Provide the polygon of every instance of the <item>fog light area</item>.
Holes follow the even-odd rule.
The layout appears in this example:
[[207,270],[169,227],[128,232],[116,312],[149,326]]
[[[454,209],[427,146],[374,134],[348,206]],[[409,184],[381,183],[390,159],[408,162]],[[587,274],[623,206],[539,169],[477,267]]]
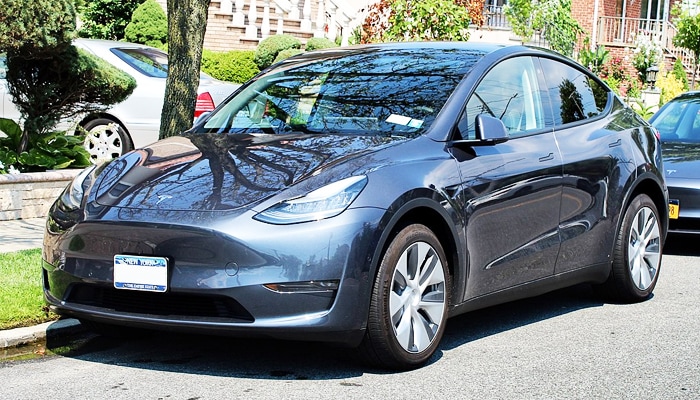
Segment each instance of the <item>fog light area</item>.
[[262,285],[266,288],[272,291],[280,293],[328,293],[337,291],[339,283],[339,280],[327,280],[325,281],[310,281],[302,282],[280,283],[271,283]]

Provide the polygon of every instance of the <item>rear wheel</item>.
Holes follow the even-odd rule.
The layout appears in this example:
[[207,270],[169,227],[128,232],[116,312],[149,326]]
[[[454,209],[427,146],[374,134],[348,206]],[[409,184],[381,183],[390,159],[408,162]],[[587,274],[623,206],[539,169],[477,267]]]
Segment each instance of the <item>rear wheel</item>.
[[85,147],[89,154],[93,163],[97,163],[101,161],[108,160],[118,157],[131,150],[132,148],[129,136],[119,123],[107,118],[100,118],[88,122],[83,126],[87,132],[85,142]]
[[633,199],[625,212],[615,245],[613,262],[611,274],[606,284],[608,293],[612,300],[626,302],[636,302],[641,301],[649,297],[653,291],[657,281],[661,263],[662,253],[662,234],[658,211],[652,200],[646,194],[641,194]]
[[448,308],[449,288],[449,274],[443,249],[435,234],[423,225],[415,224],[406,227],[397,234],[385,252],[374,283],[370,307],[367,330],[362,346],[366,359],[373,364],[396,369],[408,369],[417,367],[426,362],[435,353],[445,329]]

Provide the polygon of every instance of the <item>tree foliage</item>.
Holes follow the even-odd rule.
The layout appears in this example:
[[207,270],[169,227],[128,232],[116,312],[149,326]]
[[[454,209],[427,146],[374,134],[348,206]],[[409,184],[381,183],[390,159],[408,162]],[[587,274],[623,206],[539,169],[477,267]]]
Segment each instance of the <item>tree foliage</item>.
[[133,13],[131,20],[124,31],[125,39],[130,42],[139,43],[155,47],[163,48],[167,41],[168,28],[167,17],[161,6],[153,0],[147,0],[140,4]]
[[100,58],[73,46],[69,46],[42,60],[32,53],[26,55],[19,52],[8,52],[7,65],[8,69],[6,78],[9,84],[9,92],[13,98],[14,103],[24,118],[25,130],[38,134],[43,134],[50,130],[62,118],[69,118],[80,114],[98,111],[106,108],[110,105],[122,101],[132,92],[137,84],[133,78]]
[[529,41],[535,32],[539,31],[552,49],[568,56],[572,56],[579,35],[585,31],[571,15],[571,0],[510,0],[508,4],[503,10],[514,32],[525,42]]
[[134,10],[140,5],[143,0],[85,0],[83,5],[78,7],[82,23],[77,35],[81,37],[112,40],[122,40],[124,37],[124,31],[127,25],[130,21]]
[[700,14],[691,15],[688,11],[684,10],[679,6],[673,8],[673,13],[676,17],[675,21],[677,32],[673,40],[674,45],[687,49],[691,53],[693,58],[692,73],[693,78],[691,84],[691,88],[695,89],[695,77],[697,74],[700,61]]
[[160,133],[160,138],[178,135],[192,126],[195,107],[203,48],[204,37],[206,30],[210,0],[167,0],[167,6],[169,63],[164,102],[161,118]]
[[34,0],[30,2],[23,0],[3,0],[3,4],[0,8],[0,52],[18,51],[29,48],[39,50],[70,46],[75,28],[75,11],[72,0]]
[[470,14],[463,0],[424,0],[420,1],[392,0],[381,0],[369,7],[369,12],[362,26],[362,43],[393,41],[446,40],[461,41],[466,41],[469,37]]

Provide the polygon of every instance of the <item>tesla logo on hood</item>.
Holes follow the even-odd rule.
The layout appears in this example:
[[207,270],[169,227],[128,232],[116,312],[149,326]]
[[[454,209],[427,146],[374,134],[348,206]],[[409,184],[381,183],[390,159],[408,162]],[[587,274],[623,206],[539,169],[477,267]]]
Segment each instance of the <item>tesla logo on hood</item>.
[[172,198],[172,196],[170,195],[157,195],[158,201],[157,199],[156,205],[157,205],[166,200],[168,200]]

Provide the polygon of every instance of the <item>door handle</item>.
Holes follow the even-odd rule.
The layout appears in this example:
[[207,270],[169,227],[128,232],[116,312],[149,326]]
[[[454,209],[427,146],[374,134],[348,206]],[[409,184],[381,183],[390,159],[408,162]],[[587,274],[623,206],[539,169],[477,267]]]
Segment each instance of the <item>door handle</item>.
[[618,140],[616,142],[610,143],[609,142],[609,146],[610,148],[620,146],[622,141],[621,140],[619,137]]
[[549,161],[554,159],[554,153],[549,153],[547,156],[539,157],[539,161],[542,162]]

